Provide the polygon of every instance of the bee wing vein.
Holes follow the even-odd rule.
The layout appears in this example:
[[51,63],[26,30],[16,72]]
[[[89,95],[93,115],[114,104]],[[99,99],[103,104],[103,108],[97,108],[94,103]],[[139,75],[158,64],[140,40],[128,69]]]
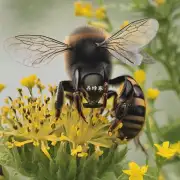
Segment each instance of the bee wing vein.
[[19,35],[12,38],[7,39],[5,43],[5,47],[6,51],[13,55],[13,59],[17,58],[16,61],[25,65],[26,66],[37,66],[37,67],[41,65],[47,64],[50,62],[58,55],[62,52],[69,49],[70,47],[66,44],[62,42],[56,40],[49,37],[44,36],[40,35]]
[[120,60],[127,64],[134,65],[140,65],[143,60],[143,56],[145,56],[144,61],[145,63],[149,63],[153,62],[151,61],[146,60],[151,58],[147,57],[144,53],[141,53],[142,48],[148,44],[155,36],[157,32],[159,25],[157,20],[153,19],[143,19],[132,22],[128,25],[111,36],[101,43],[97,45],[101,46],[99,47],[107,48],[112,55],[119,60]]

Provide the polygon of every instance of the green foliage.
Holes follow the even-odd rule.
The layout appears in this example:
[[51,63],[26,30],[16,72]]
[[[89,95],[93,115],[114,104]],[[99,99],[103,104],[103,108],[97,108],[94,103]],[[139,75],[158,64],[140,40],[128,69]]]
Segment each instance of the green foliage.
[[166,90],[174,90],[180,99],[180,90],[179,86],[180,80],[180,65],[179,59],[180,51],[180,45],[178,41],[179,33],[179,27],[178,22],[180,14],[179,12],[180,8],[180,4],[179,0],[172,0],[164,3],[164,4],[157,6],[157,7],[152,5],[146,0],[141,1],[133,0],[133,9],[137,12],[141,12],[144,17],[154,18],[158,20],[159,24],[160,24],[158,33],[156,37],[149,47],[147,51],[158,61],[163,65],[167,72],[169,76],[169,79],[156,82],[155,84],[161,91]]
[[[80,158],[72,156],[66,151],[67,143],[59,143],[56,153],[54,158],[50,162],[40,149],[31,145],[26,145],[22,148],[4,149],[0,153],[0,164],[4,166],[12,167],[16,173],[16,174],[21,173],[25,177],[33,179],[44,180],[51,180],[49,179],[58,180],[85,180],[88,176],[88,180],[107,179],[112,175],[116,178],[122,175],[122,170],[124,166],[124,160],[126,156],[127,150],[126,146],[120,149],[116,148],[106,149],[103,155],[99,157],[94,152],[91,156],[87,157]],[[4,174],[6,179],[10,176],[8,171],[4,169]],[[4,161],[4,159],[8,159],[12,161]]]
[[180,128],[180,119],[177,119],[172,125],[172,121],[174,120],[169,121],[169,123],[163,127],[161,128],[162,134],[162,138],[163,136],[164,140],[167,140],[171,142],[171,143],[175,143],[180,140],[180,136],[179,132]]

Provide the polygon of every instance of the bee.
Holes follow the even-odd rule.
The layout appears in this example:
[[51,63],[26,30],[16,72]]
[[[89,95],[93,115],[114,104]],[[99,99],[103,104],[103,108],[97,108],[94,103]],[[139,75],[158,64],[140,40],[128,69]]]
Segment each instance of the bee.
[[[103,113],[109,98],[113,97],[113,105],[112,110],[114,113],[114,118],[108,132],[112,132],[118,125],[121,121],[124,125],[119,133],[119,138],[124,139],[125,138],[129,140],[135,138],[141,131],[145,121],[145,116],[146,108],[143,91],[134,79],[130,76],[126,75],[122,75],[115,78],[111,78],[112,72],[112,57],[114,57],[122,63],[130,65],[138,66],[142,63],[155,63],[154,59],[147,55],[143,50],[144,47],[151,42],[156,35],[159,27],[158,21],[155,19],[150,19],[146,18],[131,22],[130,24],[109,36],[109,35],[101,30],[93,27],[87,26],[80,27],[75,29],[64,42],[59,41],[52,38],[41,35],[19,35],[11,38],[10,43],[6,43],[6,49],[10,52],[15,52],[25,50],[25,58],[19,58],[17,61],[27,66],[32,66],[34,67],[49,63],[58,55],[64,52],[65,58],[66,70],[69,76],[70,80],[60,81],[57,90],[57,97],[55,105],[56,111],[56,117],[59,118],[64,101],[65,92],[67,92],[66,96],[74,103],[77,110],[82,119],[87,122],[83,112],[83,108],[100,108],[100,114]],[[124,83],[123,90],[119,93],[110,89],[109,86],[119,86]],[[85,97],[86,103],[82,103],[82,97]]]

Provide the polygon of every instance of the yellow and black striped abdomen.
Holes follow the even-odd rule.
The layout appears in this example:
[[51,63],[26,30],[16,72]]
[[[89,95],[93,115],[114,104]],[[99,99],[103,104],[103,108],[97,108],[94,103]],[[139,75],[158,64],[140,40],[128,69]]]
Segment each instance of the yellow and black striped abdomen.
[[123,126],[120,131],[121,131],[120,136],[121,139],[127,138],[127,140],[133,139],[135,137],[140,133],[142,129],[145,122],[146,106],[144,96],[144,94],[142,90],[135,80],[133,78],[129,77],[128,76],[128,80],[130,80],[133,85],[134,90],[134,94],[132,102],[132,105],[129,107],[127,115],[122,120]]

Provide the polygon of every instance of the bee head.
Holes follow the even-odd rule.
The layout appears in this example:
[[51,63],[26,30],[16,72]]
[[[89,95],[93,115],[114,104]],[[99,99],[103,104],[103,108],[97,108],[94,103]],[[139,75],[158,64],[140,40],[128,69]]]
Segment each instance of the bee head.
[[104,90],[103,89],[104,80],[102,76],[103,75],[92,73],[94,74],[87,74],[83,79],[83,88],[86,93],[85,92],[86,96],[85,97],[88,102],[88,104],[94,105],[97,104],[102,96]]

